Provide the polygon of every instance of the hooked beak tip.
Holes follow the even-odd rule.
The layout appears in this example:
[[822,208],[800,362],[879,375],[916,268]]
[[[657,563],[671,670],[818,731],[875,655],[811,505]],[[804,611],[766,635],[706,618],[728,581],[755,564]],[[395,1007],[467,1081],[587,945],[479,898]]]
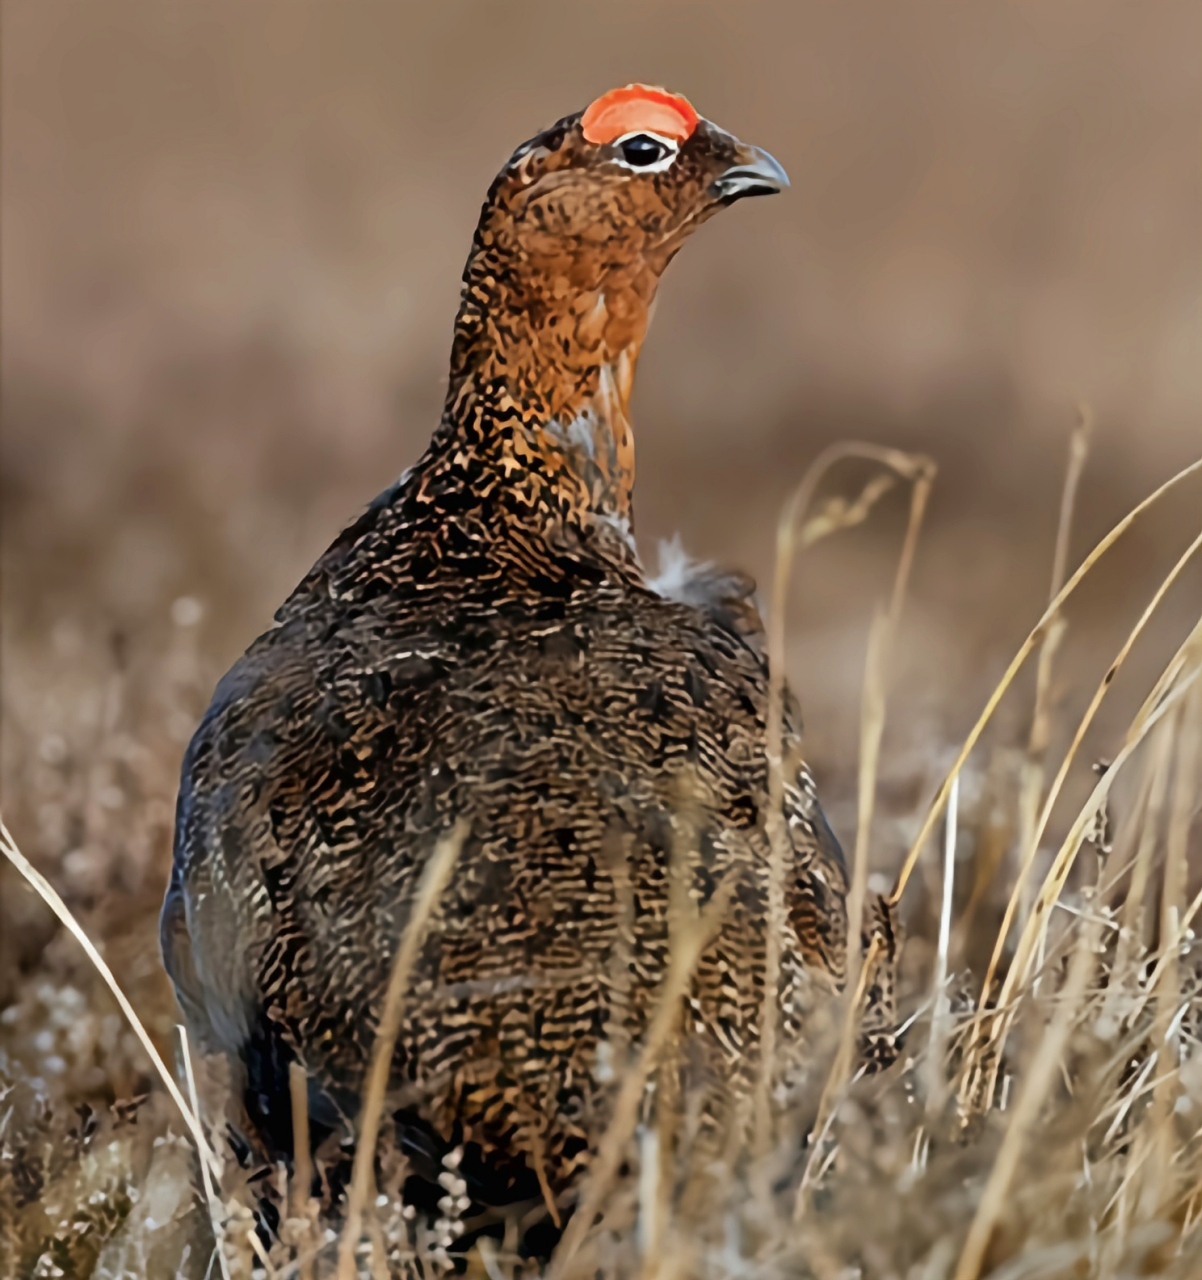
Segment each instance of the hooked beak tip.
[[742,147],[738,162],[718,176],[710,185],[710,192],[719,202],[727,204],[746,196],[774,194],[787,189],[790,184],[785,170],[771,154],[761,149],[752,147]]

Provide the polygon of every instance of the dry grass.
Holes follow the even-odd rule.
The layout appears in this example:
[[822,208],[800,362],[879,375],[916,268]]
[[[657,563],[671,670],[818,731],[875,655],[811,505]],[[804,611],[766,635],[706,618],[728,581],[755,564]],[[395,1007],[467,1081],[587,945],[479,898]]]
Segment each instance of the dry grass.
[[[1078,811],[1062,813],[1065,780],[1089,769],[1079,758],[1085,732],[1134,644],[1160,621],[1157,608],[1200,543],[1186,529],[1181,559],[1157,585],[1077,726],[1059,724],[1054,682],[1088,687],[1094,677],[1070,665],[1071,593],[1087,575],[1106,573],[1103,554],[1163,491],[1198,478],[1182,472],[1122,521],[1065,581],[1073,495],[1084,459],[1084,432],[1072,452],[1048,608],[1025,642],[923,816],[909,815],[917,835],[899,870],[893,905],[906,918],[906,887],[918,867],[938,886],[936,910],[916,914],[897,967],[901,1051],[892,1067],[873,1075],[855,1065],[861,999],[877,970],[879,937],[851,954],[849,996],[816,1009],[805,1045],[785,1044],[771,1031],[754,1106],[740,1111],[721,1151],[698,1145],[691,1099],[673,1090],[668,1067],[681,1049],[679,1003],[722,898],[699,916],[681,896],[672,913],[673,960],[659,1013],[616,1082],[612,1120],[550,1269],[553,1276],[813,1277],[817,1280],[1032,1280],[1038,1277],[1196,1277],[1202,1270],[1202,954],[1191,927],[1202,904],[1202,622],[1181,641]],[[150,920],[156,894],[104,885],[69,908],[44,884],[67,927],[107,939],[86,968],[67,933],[44,945],[0,1019],[0,1273],[35,1276],[319,1276],[433,1274],[455,1264],[454,1239],[467,1206],[453,1156],[447,1163],[442,1219],[428,1225],[401,1202],[405,1163],[385,1138],[376,1163],[358,1161],[352,1195],[356,1211],[339,1260],[338,1222],[308,1190],[321,1182],[323,1153],[311,1169],[269,1171],[253,1183],[232,1158],[217,1160],[207,1198],[195,1152],[221,1151],[166,1069],[154,1080],[147,1053],[170,1043],[173,1015],[156,968],[125,958],[104,902],[119,902],[137,929]],[[913,483],[914,504],[890,603],[873,623],[862,708],[854,909],[865,903],[877,774],[889,688],[889,658],[932,472],[924,461],[858,449]],[[857,499],[812,508],[824,462],[785,514],[770,648],[775,682],[768,753],[778,794],[785,597],[793,548],[866,517],[885,484],[872,478]],[[978,763],[973,751],[1025,658],[1039,653],[1036,705],[1024,749]],[[148,839],[139,825],[161,823],[163,781],[123,727],[127,791],[143,797],[108,834],[113,850]],[[536,1269],[519,1255],[517,1222],[458,1259],[472,1274],[496,1280]],[[180,669],[178,651],[157,714],[174,724],[202,682]],[[47,929],[11,878],[4,880],[6,928]],[[254,1231],[253,1206],[266,1195],[281,1208],[278,1230],[265,1244]],[[391,1009],[397,1011],[419,936],[414,929],[398,955]],[[425,918],[456,856],[452,839],[426,882]],[[646,1087],[655,1081],[659,1112],[650,1130],[638,1124]],[[111,1010],[117,990],[127,995],[134,1038]],[[374,1132],[386,1098],[376,1086],[363,1127]],[[307,1126],[303,1087],[293,1090],[297,1128]],[[1014,833],[1009,856],[998,856],[998,826]],[[950,801],[940,850],[929,840]],[[773,903],[779,910],[783,866],[776,867]]]

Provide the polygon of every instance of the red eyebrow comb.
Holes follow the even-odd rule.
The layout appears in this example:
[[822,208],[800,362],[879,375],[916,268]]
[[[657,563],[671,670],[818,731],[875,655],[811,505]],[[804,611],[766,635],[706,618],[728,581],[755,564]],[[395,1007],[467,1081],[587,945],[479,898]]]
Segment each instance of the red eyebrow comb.
[[586,140],[595,144],[604,144],[629,133],[642,131],[651,132],[682,142],[691,136],[699,121],[698,115],[687,99],[660,88],[638,84],[631,84],[610,91],[593,101],[581,117],[581,129]]

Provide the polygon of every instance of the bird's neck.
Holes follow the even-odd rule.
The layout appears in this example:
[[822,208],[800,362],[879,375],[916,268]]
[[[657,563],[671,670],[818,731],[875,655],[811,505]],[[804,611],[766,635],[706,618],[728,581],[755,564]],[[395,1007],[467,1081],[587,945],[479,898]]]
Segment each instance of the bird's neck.
[[592,266],[579,281],[579,262],[520,263],[517,270],[478,249],[468,264],[452,354],[449,387],[441,435],[450,447],[470,450],[491,472],[493,478],[533,510],[587,525],[607,522],[629,532],[634,478],[634,445],[628,406],[637,362],[659,273],[645,263]]

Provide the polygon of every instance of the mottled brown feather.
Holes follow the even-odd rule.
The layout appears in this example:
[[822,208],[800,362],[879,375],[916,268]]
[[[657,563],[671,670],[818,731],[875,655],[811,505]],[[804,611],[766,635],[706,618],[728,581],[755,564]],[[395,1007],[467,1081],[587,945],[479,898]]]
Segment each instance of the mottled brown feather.
[[[394,1084],[408,1087],[409,1154],[466,1140],[500,1180],[480,1198],[517,1196],[536,1151],[556,1191],[569,1184],[605,1121],[607,1052],[639,1041],[668,959],[668,868],[683,775],[694,780],[699,839],[687,869],[699,903],[733,877],[733,902],[693,981],[686,1031],[705,1076],[736,1097],[753,1077],[763,985],[766,876],[764,727],[768,677],[750,582],[701,570],[674,595],[649,588],[630,530],[635,457],[627,402],[659,276],[690,232],[731,198],[714,183],[758,154],[702,119],[666,168],[634,172],[610,145],[588,143],[573,115],[518,149],[489,190],[466,267],[443,418],[423,458],[337,538],[220,685],[184,759],[173,872],[163,914],[163,951],[194,1038],[244,1066],[261,1120],[275,1105],[272,1066],[296,1056],[311,1073],[314,1098],[352,1109],[371,1048],[390,965],[426,858],[457,818],[471,831],[426,940],[394,1060]],[[794,849],[782,1001],[787,1035],[796,1035],[809,970],[840,981],[846,937],[844,864],[796,747],[792,722],[788,826]]]

